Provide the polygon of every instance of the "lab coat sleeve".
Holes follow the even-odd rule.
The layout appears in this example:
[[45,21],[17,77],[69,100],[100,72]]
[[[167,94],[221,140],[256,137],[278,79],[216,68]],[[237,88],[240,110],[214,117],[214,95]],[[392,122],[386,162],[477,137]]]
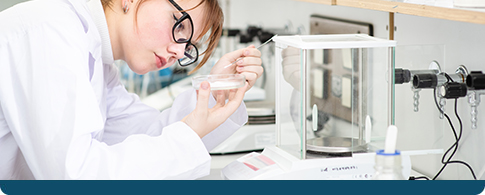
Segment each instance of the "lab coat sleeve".
[[[196,90],[190,89],[182,93],[176,97],[171,107],[161,112],[153,108],[146,105],[140,101],[137,95],[128,93],[119,80],[118,72],[115,67],[106,65],[105,73],[109,79],[108,84],[108,105],[107,118],[103,140],[110,144],[117,143],[123,140],[128,136],[134,134],[146,134],[154,136],[162,134],[163,128],[182,119],[194,110],[197,102]],[[226,139],[247,122],[247,111],[243,102],[240,106],[230,118],[209,134],[202,138],[202,140],[207,150],[210,151]],[[213,107],[217,101],[211,96],[209,103],[209,107]],[[164,101],[162,98],[160,101]]]
[[[93,26],[77,23],[79,14],[73,14],[71,9],[65,9],[65,5],[51,4],[48,8],[59,12],[45,11],[37,6],[32,6],[30,18],[6,17],[11,21],[2,23],[7,27],[0,29],[0,98],[1,108],[11,132],[29,167],[36,179],[194,179],[208,174],[210,169],[210,157],[202,141],[185,123],[159,120],[164,117],[158,113],[148,120],[158,122],[151,123],[148,128],[152,132],[158,131],[158,135],[138,134],[128,136],[121,142],[110,145],[95,138],[104,130],[106,124],[90,80],[90,74],[88,66],[90,58],[89,49],[93,37],[85,34],[89,29],[96,30]],[[21,23],[25,20],[34,20],[37,14],[49,19],[37,22]],[[42,3],[45,1],[34,1],[31,3]],[[122,105],[120,108],[131,108]]]
[[[26,34],[18,39],[12,38],[8,44],[2,44],[0,51],[2,55],[0,63],[5,64],[16,64],[2,70],[1,81],[2,94],[1,101],[4,114],[14,137],[36,179],[194,179],[208,174],[210,170],[210,157],[199,137],[185,123],[177,122],[165,127],[162,134],[155,136],[141,134],[129,136],[125,141],[110,146],[94,138],[104,129],[104,121],[85,68],[86,64],[87,51],[72,50],[72,42],[60,43],[49,43],[53,48],[48,51],[40,46],[52,41],[63,35],[39,29],[36,35]],[[29,52],[31,56],[25,57],[23,53],[15,51]],[[61,57],[56,55],[61,53],[65,55]]]

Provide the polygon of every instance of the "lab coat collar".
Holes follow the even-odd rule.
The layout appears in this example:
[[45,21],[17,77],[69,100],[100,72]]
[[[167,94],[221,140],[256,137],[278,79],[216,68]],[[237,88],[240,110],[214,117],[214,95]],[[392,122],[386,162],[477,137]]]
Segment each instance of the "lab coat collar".
[[91,15],[98,30],[101,38],[102,44],[102,56],[103,64],[112,64],[114,63],[113,52],[111,47],[111,43],[109,35],[108,27],[106,19],[102,5],[100,0],[87,0],[88,7],[90,11]]

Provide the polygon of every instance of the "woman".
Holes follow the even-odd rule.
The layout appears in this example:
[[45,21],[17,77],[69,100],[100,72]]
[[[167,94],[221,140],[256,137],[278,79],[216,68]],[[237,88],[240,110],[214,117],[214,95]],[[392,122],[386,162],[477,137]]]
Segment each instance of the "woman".
[[[207,60],[218,42],[222,26],[222,12],[216,0],[74,0],[38,0],[19,4],[0,13],[0,121],[0,179],[193,179],[207,175],[210,170],[210,156],[208,152],[248,121],[243,99],[244,94],[262,74],[260,52],[252,46],[226,54],[213,68],[211,74],[244,74],[248,81],[245,87],[225,93],[211,93],[209,84],[205,82],[198,91],[190,90],[180,95],[174,102],[172,108],[160,112],[140,102],[136,95],[128,93],[120,82],[117,69],[113,64],[113,60],[124,60],[134,72],[141,74],[165,68],[175,63],[184,66],[195,64],[199,52],[195,45],[208,43],[204,57],[194,70],[200,68]],[[239,58],[243,58],[236,65],[225,69],[223,67]],[[210,36],[205,42],[202,37],[209,32]]]

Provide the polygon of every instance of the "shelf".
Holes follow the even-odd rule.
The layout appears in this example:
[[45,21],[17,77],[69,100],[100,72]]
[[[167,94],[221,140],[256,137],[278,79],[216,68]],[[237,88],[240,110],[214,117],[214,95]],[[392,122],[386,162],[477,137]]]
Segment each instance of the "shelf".
[[[334,4],[330,3],[330,5],[334,5],[352,7],[373,10],[404,14],[419,16],[442,19],[464,22],[480,24],[485,24],[485,9],[468,9],[462,8],[448,7],[429,5],[425,5],[413,3],[409,3],[397,2],[386,0],[335,0]],[[301,1],[326,4],[328,5],[330,0],[298,0]]]
[[330,5],[336,5],[336,1],[338,0],[299,0],[302,1],[313,3],[316,3]]

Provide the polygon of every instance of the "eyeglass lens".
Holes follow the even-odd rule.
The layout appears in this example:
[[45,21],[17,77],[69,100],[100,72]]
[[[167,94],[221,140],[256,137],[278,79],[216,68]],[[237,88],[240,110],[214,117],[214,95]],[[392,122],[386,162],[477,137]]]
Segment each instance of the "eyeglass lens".
[[191,37],[192,39],[193,29],[192,24],[188,16],[182,19],[182,20],[177,23],[173,30],[173,33],[175,41],[179,43],[187,43],[187,45],[185,49],[185,53],[183,58],[179,59],[179,62],[181,66],[185,66],[189,65],[193,63],[197,60],[198,55],[198,51],[194,45],[190,43]]
[[192,25],[189,19],[188,18],[184,18],[182,21],[177,24],[176,25],[173,30],[173,33],[175,41],[179,43],[183,43],[187,42],[191,39],[192,33],[193,32]]
[[188,43],[187,48],[186,46],[184,57],[180,59],[179,60],[180,65],[185,66],[195,62],[196,61],[198,56],[198,52],[194,45],[190,43]]
[[[187,44],[184,52],[184,57],[183,57],[177,61],[179,61],[179,65],[183,66],[187,66],[195,62],[198,58],[198,51],[196,47],[191,43],[191,41],[193,34],[193,25],[189,15],[185,13],[184,14],[176,23],[173,28],[173,35],[175,42],[180,43],[185,43]],[[174,15],[174,19],[178,19],[175,17]]]

